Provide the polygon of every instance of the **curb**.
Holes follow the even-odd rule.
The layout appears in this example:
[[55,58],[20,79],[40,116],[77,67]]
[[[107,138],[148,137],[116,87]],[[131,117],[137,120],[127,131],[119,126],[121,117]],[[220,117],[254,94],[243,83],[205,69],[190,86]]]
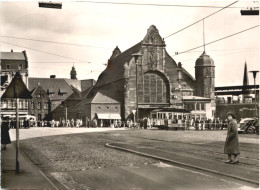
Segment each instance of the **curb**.
[[187,164],[180,162],[165,158],[144,153],[143,153],[136,151],[125,148],[120,147],[112,145],[111,145],[108,143],[106,143],[105,146],[111,148],[117,149],[119,150],[128,152],[133,153],[144,156],[151,158],[157,159],[157,160],[169,162],[175,164],[182,166],[185,166],[191,168],[216,174],[223,176],[230,177],[235,179],[244,181],[250,183],[255,184],[259,186],[259,182],[258,182],[248,179],[242,177],[236,176],[229,174],[224,173],[209,169],[201,167],[188,164]]

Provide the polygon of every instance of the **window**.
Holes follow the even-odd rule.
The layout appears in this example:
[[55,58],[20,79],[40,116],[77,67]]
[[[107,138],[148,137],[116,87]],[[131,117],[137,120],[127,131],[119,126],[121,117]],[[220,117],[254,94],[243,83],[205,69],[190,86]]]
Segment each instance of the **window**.
[[101,108],[99,105],[98,107],[99,111]]
[[38,119],[39,121],[42,120],[41,114],[38,114]]
[[1,108],[7,108],[7,102],[6,101],[2,101],[1,104]]
[[17,107],[22,108],[23,108],[23,101],[20,100],[19,102],[19,106]]
[[18,67],[19,70],[23,69],[22,65],[21,63]]
[[44,109],[48,109],[48,102],[45,102],[44,105]]
[[37,107],[39,109],[41,109],[41,104],[42,103],[38,102]]
[[109,109],[109,107],[106,108]]
[[16,101],[11,100],[13,110],[14,109],[16,108]]
[[200,103],[196,103],[196,110],[200,110]]
[[11,69],[11,65],[9,64],[7,64],[6,67],[6,69]]
[[28,106],[28,101],[26,99],[23,103],[23,108],[26,108],[27,110]]
[[137,86],[138,90],[137,95],[138,93],[138,99],[139,103],[166,103],[167,101],[166,84],[162,77],[157,74],[153,73],[147,73],[143,75],[142,75],[140,79],[138,80],[138,84]]
[[205,111],[205,103],[201,103],[201,110]]
[[33,102],[31,102],[31,109],[35,109],[35,103]]
[[118,109],[116,105],[115,109],[117,110]]

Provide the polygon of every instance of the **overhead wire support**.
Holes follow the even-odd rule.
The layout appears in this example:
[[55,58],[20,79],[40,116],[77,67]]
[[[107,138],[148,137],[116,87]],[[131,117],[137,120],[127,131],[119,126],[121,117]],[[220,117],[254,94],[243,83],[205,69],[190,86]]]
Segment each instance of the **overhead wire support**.
[[225,9],[238,2],[239,1],[236,1],[228,5],[213,13],[195,22],[177,31],[165,37],[164,39],[168,38],[186,29],[202,21],[207,18],[208,18],[221,11]]
[[177,52],[179,53],[175,55],[179,55],[193,50],[203,47],[207,45],[210,45],[211,44],[222,40],[236,35],[247,31],[253,29],[257,27],[259,27],[259,25],[257,25],[246,29],[230,35],[224,37],[213,41],[202,45],[188,50],[181,52]]

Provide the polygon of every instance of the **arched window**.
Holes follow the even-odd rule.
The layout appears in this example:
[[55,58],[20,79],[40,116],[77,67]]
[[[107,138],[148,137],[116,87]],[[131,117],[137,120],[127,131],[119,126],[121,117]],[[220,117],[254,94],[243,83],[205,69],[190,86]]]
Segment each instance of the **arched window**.
[[166,103],[168,102],[167,93],[167,85],[163,77],[156,73],[147,73],[143,75],[142,75],[140,79],[138,81],[138,102],[141,103]]

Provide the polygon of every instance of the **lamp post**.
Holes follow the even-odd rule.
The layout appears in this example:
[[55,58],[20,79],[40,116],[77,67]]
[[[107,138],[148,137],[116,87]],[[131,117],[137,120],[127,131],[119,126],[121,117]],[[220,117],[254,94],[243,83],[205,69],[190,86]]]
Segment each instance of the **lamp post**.
[[136,122],[138,122],[139,118],[138,103],[138,85],[137,87],[138,83],[138,69],[137,71],[138,67],[137,68],[138,64],[137,66],[138,59],[140,56],[141,58],[143,54],[139,53],[134,53],[136,54],[131,54],[134,56],[136,67]]
[[250,71],[253,75],[254,81],[255,95],[255,117],[257,117],[257,107],[256,94],[257,96],[256,89],[256,83],[255,79],[256,81],[256,76],[259,71]]

